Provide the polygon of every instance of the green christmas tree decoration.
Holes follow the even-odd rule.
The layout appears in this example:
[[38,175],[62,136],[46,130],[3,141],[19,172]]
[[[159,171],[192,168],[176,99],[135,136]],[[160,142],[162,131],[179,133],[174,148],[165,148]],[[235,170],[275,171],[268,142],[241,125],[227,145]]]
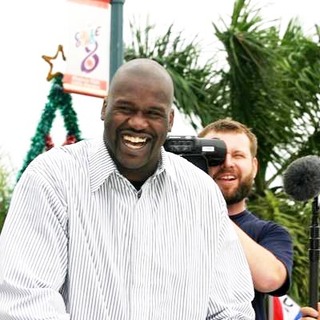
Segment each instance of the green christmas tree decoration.
[[36,132],[31,141],[31,147],[25,159],[22,167],[18,173],[17,180],[18,181],[24,171],[31,161],[40,154],[52,148],[54,145],[51,138],[50,133],[54,119],[55,119],[57,110],[59,110],[63,118],[66,131],[66,139],[63,145],[75,143],[76,142],[82,140],[80,131],[78,125],[77,115],[72,106],[72,99],[71,95],[63,90],[62,74],[57,74],[52,80],[52,85],[48,96],[48,100],[46,104],[37,127]]

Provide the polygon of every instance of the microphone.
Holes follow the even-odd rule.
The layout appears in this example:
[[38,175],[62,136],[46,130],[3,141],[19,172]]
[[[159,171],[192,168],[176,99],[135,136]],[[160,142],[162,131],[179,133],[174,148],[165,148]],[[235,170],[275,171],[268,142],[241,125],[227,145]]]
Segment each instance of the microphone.
[[306,201],[313,198],[310,230],[309,263],[309,305],[317,310],[317,304],[319,300],[319,260],[320,254],[319,209],[319,199],[318,201],[320,190],[320,159],[318,156],[310,155],[297,159],[290,164],[285,172],[283,177],[284,191],[295,200],[300,201]]
[[300,201],[306,201],[315,197],[320,193],[320,157],[314,155],[310,155],[298,159],[292,162],[284,173],[283,178],[283,183],[284,191],[295,200]]

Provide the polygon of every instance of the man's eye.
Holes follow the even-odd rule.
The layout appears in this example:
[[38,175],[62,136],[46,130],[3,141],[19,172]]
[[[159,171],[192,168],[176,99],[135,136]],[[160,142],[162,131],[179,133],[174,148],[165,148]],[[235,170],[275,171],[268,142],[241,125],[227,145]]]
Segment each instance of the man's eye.
[[238,159],[242,159],[245,158],[245,155],[241,154],[236,154],[235,153],[234,158]]
[[127,106],[118,106],[118,107],[114,109],[118,112],[120,112],[126,114],[131,114],[133,112],[132,108],[131,108]]
[[163,114],[163,112],[156,110],[150,110],[148,113],[149,116],[155,118],[161,117],[165,116]]

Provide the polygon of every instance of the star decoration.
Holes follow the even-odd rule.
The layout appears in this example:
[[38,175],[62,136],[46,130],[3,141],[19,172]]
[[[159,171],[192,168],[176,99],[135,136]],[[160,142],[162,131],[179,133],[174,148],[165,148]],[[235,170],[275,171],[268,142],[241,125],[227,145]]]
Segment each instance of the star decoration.
[[49,81],[53,79],[54,77],[61,76],[62,74],[61,72],[57,72],[53,73],[53,63],[50,61],[57,59],[57,58],[61,52],[62,58],[65,62],[66,58],[63,50],[63,46],[62,45],[58,45],[58,48],[56,54],[52,57],[53,56],[49,56],[43,55],[42,57],[50,66],[50,68],[46,79]]

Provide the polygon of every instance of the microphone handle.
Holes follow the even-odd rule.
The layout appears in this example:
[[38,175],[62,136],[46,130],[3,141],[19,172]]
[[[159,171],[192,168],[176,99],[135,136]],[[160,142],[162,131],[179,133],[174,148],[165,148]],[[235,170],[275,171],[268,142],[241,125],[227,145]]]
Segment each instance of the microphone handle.
[[318,219],[319,209],[318,200],[318,196],[316,196],[313,201],[312,206],[312,222],[310,228],[310,238],[309,261],[309,305],[317,310],[317,304],[319,300],[319,263],[320,249],[319,226]]

